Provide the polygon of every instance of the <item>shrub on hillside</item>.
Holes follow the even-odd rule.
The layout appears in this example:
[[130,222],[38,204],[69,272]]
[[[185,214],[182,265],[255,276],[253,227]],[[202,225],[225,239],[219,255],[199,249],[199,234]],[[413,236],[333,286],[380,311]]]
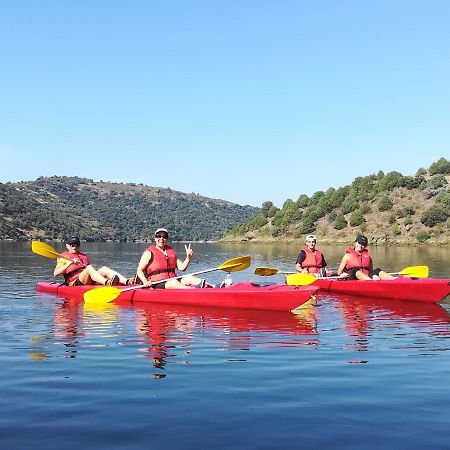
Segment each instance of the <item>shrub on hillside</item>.
[[421,218],[421,222],[428,227],[432,227],[440,223],[444,223],[450,215],[449,210],[440,205],[434,205],[422,214]]
[[424,177],[422,176],[417,176],[413,177],[409,176],[406,176],[402,178],[400,185],[405,188],[409,189],[413,189],[418,188],[426,181]]
[[431,237],[429,233],[425,231],[421,231],[416,234],[416,240],[422,243],[426,241]]
[[358,226],[364,223],[365,221],[364,215],[362,214],[361,210],[358,209],[351,214],[350,219],[350,225],[353,226]]
[[393,206],[393,203],[389,196],[385,195],[380,200],[378,204],[378,208],[380,212],[391,210]]
[[339,213],[341,214],[338,214],[334,222],[334,227],[336,230],[340,230],[346,228],[347,226],[347,222],[343,214]]
[[351,195],[347,197],[343,203],[341,208],[342,212],[344,215],[350,213],[354,211],[358,208],[359,204],[358,200],[357,199],[354,195]]
[[403,175],[401,173],[393,171],[387,174],[381,179],[379,183],[379,187],[380,191],[390,191],[397,187],[401,186],[402,184]]
[[429,169],[430,175],[441,174],[449,174],[450,172],[450,161],[444,158],[442,158],[432,164],[431,165]]
[[398,223],[394,223],[392,229],[393,234],[396,235],[400,235],[401,233],[400,227]]

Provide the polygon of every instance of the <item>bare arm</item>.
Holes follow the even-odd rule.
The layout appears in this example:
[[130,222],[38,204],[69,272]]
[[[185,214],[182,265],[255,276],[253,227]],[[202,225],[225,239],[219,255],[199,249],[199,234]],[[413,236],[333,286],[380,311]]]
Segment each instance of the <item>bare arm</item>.
[[177,269],[181,271],[185,271],[189,265],[191,260],[193,256],[193,249],[191,248],[191,244],[187,245],[189,246],[185,245],[186,254],[186,258],[182,261],[179,259],[177,259]]
[[72,264],[72,261],[68,260],[64,258],[58,258],[57,261],[53,274],[55,277],[63,274],[66,269]]
[[337,272],[340,277],[341,275],[344,277],[349,275],[344,272],[344,269],[347,263],[348,257],[349,257],[347,253],[346,255],[344,255],[342,259]]
[[147,250],[145,250],[140,259],[137,269],[137,276],[141,281],[144,285],[150,286],[151,282],[147,280],[145,272],[144,272],[147,267],[151,261],[152,257],[153,256],[151,251]]
[[297,258],[295,268],[297,272],[304,273],[308,273],[308,270],[303,268],[301,264],[305,260],[306,256],[305,252],[302,250],[301,250],[298,255]]

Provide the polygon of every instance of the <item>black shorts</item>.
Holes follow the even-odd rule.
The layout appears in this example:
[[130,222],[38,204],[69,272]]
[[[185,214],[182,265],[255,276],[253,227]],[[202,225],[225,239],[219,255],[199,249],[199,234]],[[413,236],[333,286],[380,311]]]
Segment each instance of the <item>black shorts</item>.
[[66,284],[69,286],[84,286],[84,285],[78,278],[74,280],[75,281],[69,282]]
[[[358,280],[358,278],[356,276],[356,272],[362,269],[359,267],[355,267],[350,270],[349,275],[348,280]],[[381,268],[377,268],[369,272],[368,276],[372,279],[374,275],[379,276],[380,271],[381,273]]]

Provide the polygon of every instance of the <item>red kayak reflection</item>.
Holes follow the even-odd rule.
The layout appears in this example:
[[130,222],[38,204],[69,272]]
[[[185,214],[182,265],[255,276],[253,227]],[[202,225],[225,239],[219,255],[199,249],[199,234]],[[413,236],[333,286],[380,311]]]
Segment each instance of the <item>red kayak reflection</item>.
[[386,322],[390,328],[407,324],[411,325],[416,329],[420,329],[425,333],[444,336],[450,335],[450,314],[440,305],[435,304],[411,302],[396,300],[384,300],[364,298],[356,296],[340,295],[332,298],[333,303],[336,304],[344,319],[344,327],[348,336],[353,340],[347,347],[359,351],[368,351],[371,336],[375,330],[383,328]]
[[[154,368],[164,370],[166,364],[174,358],[179,357],[180,349],[183,348],[183,364],[189,364],[190,344],[204,339],[210,345],[217,345],[220,349],[235,350],[249,350],[256,345],[263,345],[271,347],[281,347],[311,345],[318,345],[316,308],[312,302],[301,307],[296,314],[273,311],[236,310],[223,308],[204,308],[184,306],[173,306],[153,305],[146,307],[135,307],[137,328],[138,333],[146,336],[148,345],[143,354],[151,360]],[[160,372],[153,374],[154,378],[161,378],[165,375]],[[266,334],[262,339],[260,333]],[[267,334],[273,334],[269,339]]]

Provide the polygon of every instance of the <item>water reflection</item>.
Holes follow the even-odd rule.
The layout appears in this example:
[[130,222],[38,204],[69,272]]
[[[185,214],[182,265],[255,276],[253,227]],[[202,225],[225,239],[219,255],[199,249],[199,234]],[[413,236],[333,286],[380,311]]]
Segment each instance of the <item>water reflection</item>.
[[[450,337],[450,315],[446,309],[439,305],[426,303],[399,301],[362,299],[356,296],[329,297],[342,316],[343,329],[349,339],[344,348],[358,352],[365,352],[374,347],[374,343],[389,338],[393,338],[387,343],[394,348],[399,348],[399,338],[403,336],[411,348],[420,348],[424,345],[418,342],[427,335],[446,339]],[[440,350],[447,350],[447,345],[441,346],[441,341],[434,342]],[[366,363],[368,360],[353,360],[349,363]]]
[[[413,349],[422,335],[448,339],[450,335],[450,314],[439,305],[397,301],[362,299],[355,296],[327,296],[308,302],[298,309],[296,314],[265,311],[253,311],[176,306],[156,305],[136,307],[130,304],[87,307],[77,300],[67,300],[54,304],[52,329],[32,339],[30,357],[34,360],[42,360],[52,356],[52,347],[64,347],[64,358],[75,358],[80,351],[89,347],[104,347],[120,344],[121,348],[137,350],[138,354],[149,359],[154,370],[153,378],[166,377],[168,364],[178,362],[189,364],[194,347],[205,345],[227,351],[249,352],[253,347],[262,345],[266,348],[283,348],[295,346],[320,346],[320,334],[341,329],[343,333],[342,349],[355,352],[367,352],[376,347],[379,339],[393,338],[389,345],[398,346],[399,336],[407,336]],[[348,360],[349,364],[369,362],[367,358]],[[241,358],[229,357],[228,362],[247,361],[245,356]],[[330,320],[330,311],[338,311],[338,316]]]
[[276,348],[319,344],[317,328],[318,318],[318,308],[311,301],[301,306],[295,315],[288,312],[252,311],[217,308],[206,309],[194,307],[155,305],[144,307],[124,303],[119,306],[114,304],[90,307],[77,300],[67,299],[54,304],[53,320],[51,329],[34,338],[30,357],[35,360],[40,360],[54,356],[54,347],[63,347],[65,358],[76,358],[80,352],[89,347],[103,347],[120,344],[121,348],[136,348],[142,356],[149,359],[155,371],[154,378],[164,378],[167,364],[182,360],[183,364],[188,364],[193,346],[197,346],[201,343],[224,350],[250,351],[254,346],[263,345],[267,348]]
[[[150,358],[154,368],[159,370],[152,376],[161,378],[168,362],[181,356],[183,364],[189,364],[193,344],[197,345],[202,342],[210,346],[215,346],[223,350],[230,350],[249,351],[253,346],[262,345],[269,347],[279,347],[297,345],[317,345],[318,341],[307,336],[317,335],[315,314],[313,306],[307,306],[295,316],[289,313],[262,311],[250,311],[213,308],[206,309],[178,306],[172,307],[151,305],[151,307],[136,308],[137,316],[137,332],[145,336],[147,345],[144,351],[144,356]],[[246,361],[245,357],[238,361]],[[238,360],[232,358],[229,362]]]

